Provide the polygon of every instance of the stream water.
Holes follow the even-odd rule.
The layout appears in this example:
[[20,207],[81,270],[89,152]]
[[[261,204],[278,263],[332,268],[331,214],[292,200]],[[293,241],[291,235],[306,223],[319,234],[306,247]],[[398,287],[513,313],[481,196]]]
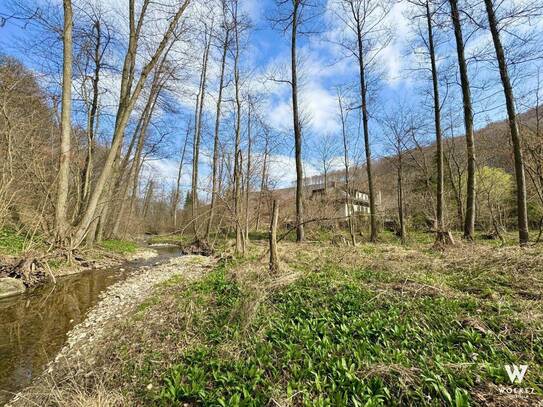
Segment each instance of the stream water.
[[111,285],[124,279],[133,270],[144,265],[165,261],[169,258],[180,255],[180,250],[175,247],[156,247],[159,256],[147,261],[136,261],[111,269],[91,270],[57,279],[57,285],[44,286],[21,295],[0,299],[0,405],[4,404],[17,392],[29,384],[33,377],[41,373],[46,364],[55,357],[65,343],[67,332],[84,319],[88,310],[98,302],[101,292]]

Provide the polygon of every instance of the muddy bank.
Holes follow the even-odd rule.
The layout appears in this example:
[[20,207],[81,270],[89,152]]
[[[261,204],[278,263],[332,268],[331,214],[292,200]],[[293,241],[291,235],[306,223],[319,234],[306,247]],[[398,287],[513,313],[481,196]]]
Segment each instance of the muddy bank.
[[50,254],[28,253],[23,257],[0,257],[0,299],[23,293],[28,289],[33,289],[48,283],[56,283],[57,278],[95,269],[109,269],[122,266],[126,262],[144,261],[157,257],[159,253],[151,248],[140,248],[134,253],[121,255],[108,252],[94,251],[85,255],[75,255],[70,264],[63,264],[54,270],[50,267],[49,262],[58,260],[62,257],[54,253]]
[[170,259],[166,263],[158,265],[147,265],[129,273],[125,279],[114,284],[101,293],[99,301],[87,314],[84,320],[73,328],[68,334],[65,344],[55,358],[47,366],[44,373],[33,382],[33,384],[17,395],[8,405],[18,406],[33,405],[59,405],[55,398],[60,397],[59,383],[69,383],[76,377],[84,377],[87,372],[92,371],[95,362],[93,356],[97,347],[102,348],[107,345],[107,335],[114,327],[128,316],[134,313],[138,306],[153,294],[157,286],[174,276],[181,276],[187,279],[198,279],[213,263],[213,259],[200,256],[184,256]]

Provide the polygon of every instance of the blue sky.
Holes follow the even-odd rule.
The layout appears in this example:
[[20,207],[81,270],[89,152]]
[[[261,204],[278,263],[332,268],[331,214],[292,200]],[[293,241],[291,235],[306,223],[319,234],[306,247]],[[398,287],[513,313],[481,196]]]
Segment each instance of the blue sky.
[[[301,108],[308,119],[304,127],[304,159],[307,175],[314,175],[319,169],[314,150],[322,138],[329,134],[340,136],[336,95],[338,85],[354,90],[349,98],[352,105],[358,104],[356,89],[357,67],[354,59],[345,57],[344,52],[333,42],[342,32],[332,10],[334,0],[321,0],[326,7],[320,17],[314,21],[320,32],[312,36],[300,38],[299,44],[301,91]],[[283,141],[274,153],[277,161],[275,174],[281,185],[289,184],[294,177],[292,156],[290,90],[288,85],[275,83],[268,78],[288,75],[290,50],[289,37],[273,29],[269,19],[277,13],[274,0],[241,0],[243,9],[251,18],[253,26],[243,57],[245,71],[250,73],[247,85],[262,95],[266,119]],[[395,107],[399,100],[431,119],[427,95],[428,81],[412,68],[428,63],[413,54],[414,19],[409,17],[410,9],[406,2],[399,2],[392,7],[386,21],[392,30],[393,39],[381,52],[377,60],[381,75],[370,101],[370,108],[374,155],[382,155],[386,153],[377,119],[386,111]],[[479,127],[490,121],[503,119],[505,115],[496,69],[487,62],[470,63],[470,73],[473,79],[477,115],[476,122]],[[190,96],[179,97],[179,101],[185,113],[182,117],[158,117],[157,122],[164,126],[172,126],[169,153],[155,161],[155,171],[170,179],[175,172],[180,136],[186,119],[192,112],[192,101]],[[40,68],[30,50],[22,49],[16,39],[37,35],[33,29],[22,30],[20,21],[10,19],[0,31],[0,46],[4,53],[15,56],[39,73]],[[454,82],[455,70],[452,64],[452,82],[443,93],[449,95],[443,113],[452,111],[456,117],[456,134],[462,134],[461,105],[459,101],[459,88]],[[455,57],[451,30],[445,29],[441,34],[448,38],[439,49],[439,68],[445,72],[454,61]],[[467,45],[470,56],[475,57],[488,50],[489,39],[487,31],[481,30],[473,35]],[[351,145],[359,151],[352,152],[353,160],[362,155],[358,142],[360,138],[357,113],[350,113],[349,133]],[[211,70],[208,101],[206,105],[208,122],[212,119],[216,63]],[[125,0],[94,0],[122,14]],[[187,66],[192,82],[183,84],[189,89],[196,87],[197,71],[195,67]],[[106,85],[114,104],[116,82],[113,76]],[[526,81],[518,83],[518,94],[527,93],[531,85]],[[29,4],[43,7],[46,0],[26,0]],[[0,15],[8,13],[5,2],[0,2]],[[540,62],[534,62],[521,68],[531,70]],[[209,134],[204,136],[204,148],[209,147]],[[430,125],[425,138],[429,139],[433,137]],[[509,0],[510,3],[521,3],[528,0]],[[541,28],[541,20],[530,23]],[[58,55],[51,57],[60,63]],[[50,0],[58,5],[58,0]]]

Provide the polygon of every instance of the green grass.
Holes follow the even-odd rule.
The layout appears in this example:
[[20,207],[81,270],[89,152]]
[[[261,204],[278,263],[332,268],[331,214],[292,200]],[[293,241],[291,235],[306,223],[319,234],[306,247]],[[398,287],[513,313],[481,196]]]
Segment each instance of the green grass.
[[[461,320],[479,319],[495,329],[508,323],[508,315],[481,315],[478,301],[473,299],[415,298],[408,300],[391,295],[379,296],[363,287],[373,278],[366,273],[354,273],[355,279],[344,279],[344,270],[328,266],[320,272],[306,276],[284,290],[274,293],[248,329],[237,310],[244,296],[243,289],[220,268],[202,282],[194,285],[191,291],[200,301],[208,314],[198,330],[202,336],[201,343],[183,354],[180,362],[166,373],[162,389],[156,396],[159,403],[173,405],[184,402],[202,405],[243,406],[265,406],[272,400],[290,400],[293,404],[309,406],[386,405],[470,405],[470,388],[482,381],[507,384],[503,364],[515,362],[530,347],[521,324],[515,324],[515,336],[486,334]],[[535,363],[542,364],[543,341],[537,338],[531,345],[538,356]]]
[[[529,370],[521,387],[532,387],[541,397],[543,378],[543,352],[541,286],[538,277],[541,256],[537,248],[521,249],[514,247],[495,249],[484,245],[460,246],[443,253],[412,243],[404,248],[392,241],[388,244],[362,244],[355,248],[310,243],[303,245],[284,243],[279,247],[284,273],[275,277],[269,276],[260,260],[263,248],[254,245],[246,259],[227,258],[199,281],[190,282],[178,276],[161,285],[159,292],[143,303],[104,357],[115,362],[115,381],[140,405],[264,406],[268,405],[313,406],[487,405],[479,400],[500,400],[497,385],[510,385],[504,366],[508,364],[528,364]],[[501,400],[502,405],[513,405],[513,401]]]
[[19,234],[11,228],[4,228],[0,230],[0,254],[15,256],[21,254],[25,248],[25,244],[27,241],[24,236]]
[[129,254],[137,252],[138,245],[134,242],[121,240],[111,240],[105,240],[100,243],[100,246],[108,251],[119,254]]
[[[292,269],[301,272],[300,277],[278,289],[265,288],[270,279],[258,273],[254,261],[237,259],[221,264],[201,280],[179,289],[177,279],[162,286],[176,305],[173,309],[164,308],[163,299],[144,304],[138,312],[138,321],[176,314],[175,321],[181,318],[179,329],[162,333],[165,341],[170,341],[175,354],[167,355],[150,343],[143,363],[127,362],[123,375],[136,378],[135,396],[142,404],[224,406],[266,406],[274,399],[280,405],[324,406],[431,405],[467,406],[475,403],[474,395],[486,384],[510,385],[503,365],[528,363],[531,368],[522,386],[535,388],[540,394],[543,377],[543,340],[540,321],[533,325],[518,317],[524,309],[516,301],[514,293],[503,289],[511,282],[494,271],[483,276],[480,281],[469,283],[478,274],[476,270],[464,277],[466,270],[459,266],[442,274],[424,269],[409,274],[415,285],[412,291],[404,293],[405,276],[385,267],[377,270],[363,264],[363,258],[378,258],[390,253],[391,247],[364,245],[358,248],[353,261],[344,260],[331,246],[316,254],[307,248],[295,251],[293,245],[286,250],[291,257],[285,260]],[[425,284],[446,284],[451,295],[422,290]],[[488,298],[478,287],[483,287],[504,296],[499,302]],[[419,254],[431,262],[436,257]],[[151,390],[146,389],[147,383],[155,384]],[[191,338],[189,342],[181,341],[187,335]],[[393,253],[404,253],[400,247]]]

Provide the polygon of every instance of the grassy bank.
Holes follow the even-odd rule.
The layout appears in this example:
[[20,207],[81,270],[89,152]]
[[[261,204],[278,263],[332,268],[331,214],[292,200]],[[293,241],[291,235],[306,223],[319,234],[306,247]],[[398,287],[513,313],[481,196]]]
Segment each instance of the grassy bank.
[[13,256],[17,256],[22,254],[26,250],[33,249],[42,250],[46,249],[44,243],[38,238],[34,236],[29,237],[11,228],[5,228],[0,229],[0,255]]
[[[20,256],[26,251],[32,250],[38,252],[45,252],[49,246],[45,240],[41,237],[36,235],[28,235],[22,232],[19,232],[12,228],[0,228],[0,255],[11,256]],[[105,253],[126,254],[132,254],[136,252],[138,248],[137,243],[127,240],[109,239],[99,243],[96,249],[101,250]]]
[[261,257],[265,246],[253,245],[247,259],[225,261],[199,281],[189,282],[179,278],[170,281],[141,305],[131,319],[120,325],[110,339],[107,352],[98,352],[99,368],[92,371],[114,391],[121,389],[126,404],[255,406],[268,405],[463,405],[533,405],[536,396],[526,399],[500,393],[500,385],[510,386],[504,364],[527,364],[529,368],[521,387],[534,388],[540,395],[543,376],[542,301],[543,285],[541,277],[543,258],[539,248],[520,249],[515,247],[497,248],[482,244],[455,247],[444,253],[435,252],[426,244],[414,244],[409,247],[389,244],[337,247],[329,245],[284,243],[281,247],[283,266],[280,276],[269,276]]
[[131,241],[111,239],[112,240],[104,240],[99,244],[99,248],[103,249],[108,252],[113,253],[119,254],[123,255],[136,253],[138,247],[137,243]]
[[53,250],[47,240],[38,235],[29,235],[10,228],[2,228],[0,232],[0,265],[6,270],[18,264],[19,260],[23,258],[37,259],[36,271],[47,266],[55,274],[70,274],[91,267],[97,267],[101,268],[115,265],[125,260],[132,259],[138,256],[140,250],[138,244],[132,241],[124,240],[105,240],[91,248],[82,247],[77,250],[72,261],[68,261],[64,252]]

